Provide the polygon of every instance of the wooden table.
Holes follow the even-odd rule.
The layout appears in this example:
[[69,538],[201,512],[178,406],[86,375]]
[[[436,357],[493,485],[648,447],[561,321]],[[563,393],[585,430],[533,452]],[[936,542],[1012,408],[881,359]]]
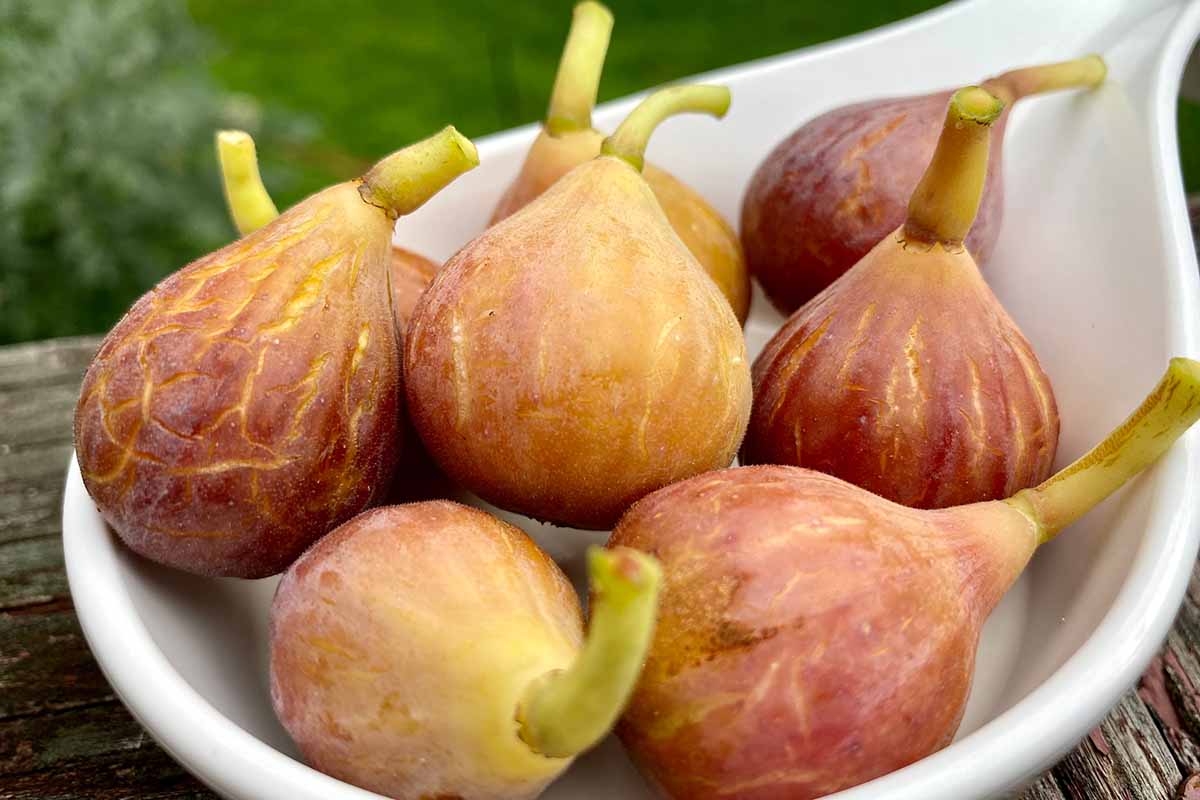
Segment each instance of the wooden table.
[[[78,338],[0,348],[0,800],[83,800],[215,798],[156,745],[115,697],[87,648],[75,615],[64,572],[61,544],[60,507],[65,469],[71,449],[71,422],[81,376],[97,344],[97,338]],[[1200,800],[1200,571],[1194,573],[1187,598],[1161,655],[1102,725],[1025,795],[1022,800]]]

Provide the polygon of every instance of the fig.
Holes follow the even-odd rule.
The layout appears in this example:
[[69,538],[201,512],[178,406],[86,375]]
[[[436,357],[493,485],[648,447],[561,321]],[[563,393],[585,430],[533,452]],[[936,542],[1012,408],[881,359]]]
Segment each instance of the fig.
[[[548,114],[517,176],[498,203],[491,220],[492,225],[518,211],[573,169],[598,155],[604,135],[593,128],[591,119],[613,22],[610,10],[594,0],[577,3],[553,88]],[[751,296],[750,281],[738,236],[728,222],[697,192],[663,169],[646,163],[642,172],[673,228],[729,302],[740,323],[746,322]]]
[[587,557],[594,597],[586,643],[578,598],[563,572],[522,531],[483,512],[443,500],[375,509],[354,518],[321,540],[290,567],[279,585],[270,612],[270,686],[275,713],[312,766],[338,778],[398,800],[459,797],[486,800],[532,798],[610,730],[632,690],[651,639],[661,573],[653,559],[635,551],[592,548]]
[[912,196],[906,222],[885,237],[849,271],[792,316],[767,345],[754,363],[754,406],[740,461],[744,464],[765,463],[802,466],[831,474],[896,502],[919,508],[935,508],[1006,497],[1045,478],[1053,466],[1060,423],[1051,384],[1030,346],[987,285],[963,241],[975,215],[988,165],[989,127],[1000,115],[1002,102],[978,86],[956,91],[948,105],[944,130],[924,176]]
[[981,626],[1038,548],[1160,456],[1200,415],[1200,362],[1174,358],[1164,378],[1134,414],[1097,447],[1046,482],[1009,498],[928,512],[900,506],[831,476],[792,466],[741,467],[698,476],[649,495],[634,506],[611,535],[610,546],[637,548],[658,558],[665,576],[654,643],[638,686],[617,732],[640,768],[668,797],[809,800],[854,786],[907,765],[947,745],[958,728],[969,691]]
[[722,115],[730,98],[724,87],[689,86],[662,90],[644,101],[605,143],[599,156],[574,169],[528,206],[482,233],[449,260],[417,304],[405,344],[405,379],[410,417],[432,457],[451,478],[495,505],[543,520],[576,527],[608,528],[638,497],[674,481],[730,463],[744,434],[750,404],[750,379],[742,331],[727,302],[675,234],[640,172],[647,138],[661,119],[686,110]]
[[[749,267],[775,306],[786,315],[803,305],[858,262],[877,242],[905,221],[905,206],[935,148],[941,117],[952,91],[944,91],[922,96],[878,99],[834,109],[806,123],[778,145],[758,167],[744,194],[741,217],[741,237]],[[1099,56],[1091,55],[1076,60],[1018,69],[984,81],[981,86],[1010,105],[1028,96],[1059,89],[1098,86],[1106,76],[1106,65]],[[1000,229],[1003,201],[1001,146],[1007,115],[997,125],[995,150],[977,223],[966,241],[967,248],[984,266],[988,263]]]
[[84,484],[107,522],[131,549],[155,561],[202,575],[260,577],[280,572],[312,542],[375,501],[391,476],[400,446],[400,360],[388,293],[387,262],[395,216],[409,213],[478,160],[473,145],[451,127],[382,160],[361,179],[333,186],[311,197],[245,237],[178,270],[141,298],[107,335],[86,374],[75,416],[76,452]]
[[[225,195],[232,220],[241,235],[249,234],[271,221],[279,214],[261,179],[253,138],[244,131],[228,130],[217,133],[217,146]],[[439,266],[427,257],[393,244],[390,262],[390,280],[393,309],[398,333],[402,342],[404,330],[418,299],[431,282]]]
[[[242,131],[220,131],[217,136],[217,146],[227,204],[236,228],[244,236],[277,217],[276,208],[261,180],[253,137]],[[383,502],[405,502],[443,497],[453,493],[453,488],[423,447],[406,414],[402,412],[400,441],[405,444],[400,450],[389,488],[382,493]],[[399,346],[402,350],[405,330],[417,301],[431,282],[439,266],[423,256],[392,244],[389,273],[393,315]]]

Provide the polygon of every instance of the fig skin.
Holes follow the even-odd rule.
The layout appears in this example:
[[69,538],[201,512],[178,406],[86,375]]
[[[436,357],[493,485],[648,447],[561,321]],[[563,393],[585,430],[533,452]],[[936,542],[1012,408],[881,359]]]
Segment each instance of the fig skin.
[[[392,483],[386,494],[386,502],[395,503],[409,502],[447,497],[454,491],[454,487],[429,454],[421,442],[405,410],[401,420],[403,447],[400,452]],[[429,286],[440,267],[434,262],[416,253],[394,245],[392,249],[391,272],[393,309],[398,339],[402,353],[405,331],[419,298]]]
[[158,562],[203,575],[260,577],[280,572],[316,538],[370,504],[393,470],[400,442],[398,347],[386,289],[386,269],[392,221],[360,198],[357,182],[330,187],[293,208],[273,223],[181,269],[142,297],[107,336],[85,377],[75,418],[76,451],[84,483],[106,520],[131,549]]
[[427,448],[450,477],[494,504],[540,519],[578,527],[607,529],[638,497],[679,479],[730,463],[743,436],[750,403],[749,373],[741,330],[729,306],[670,227],[653,193],[637,172],[615,157],[603,156],[578,167],[525,209],[488,229],[448,261],[419,302],[405,344],[405,376],[410,415]]
[[614,531],[609,545],[634,547],[660,559],[665,577],[655,638],[637,690],[616,732],[639,767],[664,795],[679,800],[719,796],[737,800],[809,800],[853,786],[903,767],[949,744],[960,722],[970,686],[980,627],[1039,543],[1030,519],[1003,502],[927,512],[896,505],[834,478],[791,466],[738,467],[701,475],[651,494],[632,507]]
[[866,782],[929,755],[952,741],[967,700],[981,627],[1038,547],[1045,544],[1157,460],[1200,418],[1200,362],[1176,357],[1144,401],[1099,444],[1047,480],[1008,499],[926,511],[900,506],[831,476],[789,466],[741,467],[702,475],[655,492],[635,505],[614,530],[608,546],[640,550],[655,559],[666,576],[650,655],[617,733],[643,771],[668,797],[746,800],[810,800]]
[[479,510],[443,501],[376,509],[360,515],[320,540],[288,570],[277,590],[271,613],[271,694],[276,713],[310,764],[325,773],[392,798],[466,797],[490,800],[533,798],[570,763],[570,758],[549,758],[536,753],[519,737],[515,711],[527,686],[542,674],[570,667],[583,642],[583,629],[578,597],[562,572],[522,531]]
[[754,363],[754,409],[741,453],[742,464],[790,464],[826,472],[908,507],[937,508],[1005,497],[1047,478],[1053,465],[1059,434],[1059,417],[1052,387],[1031,348],[962,248],[906,242],[900,228],[881,241],[859,264],[798,312],[778,331]]
[[[730,224],[697,192],[669,173],[650,164],[645,164],[643,174],[674,230],[728,301],[740,324],[744,324],[749,312],[751,297],[750,279],[738,237]],[[506,191],[493,214],[490,224],[495,224],[511,215],[542,194],[559,179],[576,167],[599,155],[604,135],[591,128],[553,135],[542,130],[533,144],[518,176]]]
[[[749,268],[777,309],[787,315],[805,304],[862,259],[877,243],[905,221],[908,202],[936,148],[951,90],[923,96],[870,101],[834,109],[803,125],[772,150],[753,175],[742,202],[741,238]],[[964,243],[980,265],[987,265],[998,237],[1003,210],[1002,141],[1008,117],[1006,112],[993,126],[993,140],[986,181],[976,220]]]
[[439,268],[437,263],[419,254],[398,246],[393,246],[391,258],[391,286],[393,309],[397,331],[398,340],[402,342],[409,321],[418,300],[431,283]]

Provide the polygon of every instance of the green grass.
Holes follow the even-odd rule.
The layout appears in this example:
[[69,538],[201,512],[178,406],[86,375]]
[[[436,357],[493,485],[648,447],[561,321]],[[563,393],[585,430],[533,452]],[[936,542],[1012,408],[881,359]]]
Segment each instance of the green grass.
[[[318,145],[306,153],[307,181],[279,199],[284,206],[326,181],[350,177],[359,166],[451,122],[469,136],[478,136],[542,118],[570,16],[571,1],[524,3],[458,0],[366,0],[350,4],[328,0],[311,0],[288,10],[256,0],[189,0],[193,16],[223,47],[213,67],[219,80],[229,89],[253,94],[262,101],[311,114],[321,127]],[[617,97],[684,76],[779,53],[875,27],[941,5],[933,0],[858,0],[854,3],[667,1],[614,0],[611,4],[616,22],[601,88],[601,99]]]

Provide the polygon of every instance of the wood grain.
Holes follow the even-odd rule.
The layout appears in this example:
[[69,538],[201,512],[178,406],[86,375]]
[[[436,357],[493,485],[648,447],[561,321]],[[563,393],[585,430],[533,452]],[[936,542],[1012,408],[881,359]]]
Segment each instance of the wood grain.
[[[116,800],[121,797],[154,800],[211,800],[215,798],[150,739],[114,696],[86,646],[72,606],[63,569],[60,518],[63,475],[70,453],[74,398],[84,370],[99,340],[79,338],[0,348],[0,800]],[[1019,797],[1026,800],[1200,800],[1200,640],[1200,573],[1194,573],[1187,597],[1165,647],[1136,688],[1128,693],[1104,723],[1065,759]]]

